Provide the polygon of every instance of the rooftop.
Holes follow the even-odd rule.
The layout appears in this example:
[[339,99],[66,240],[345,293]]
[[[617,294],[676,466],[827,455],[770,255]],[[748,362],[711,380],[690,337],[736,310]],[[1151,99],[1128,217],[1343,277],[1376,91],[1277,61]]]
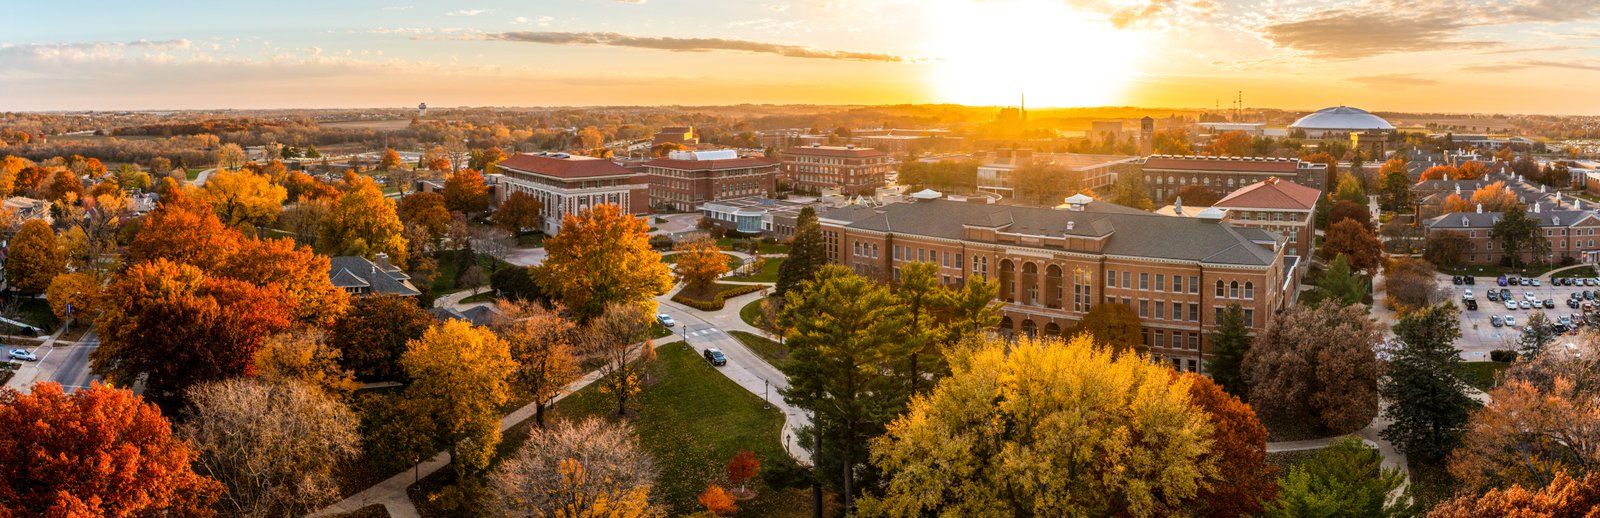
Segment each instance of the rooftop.
[[1143,163],[1144,170],[1167,170],[1271,173],[1295,174],[1303,162],[1294,158],[1258,157],[1233,157],[1186,155],[1153,155],[1146,158]]
[[871,148],[851,146],[826,146],[815,145],[792,147],[782,152],[786,155],[825,156],[859,158],[888,156],[887,153]]
[[608,160],[564,153],[523,153],[514,155],[498,164],[500,168],[518,172],[567,179],[619,176],[628,176],[636,173]]
[[420,295],[420,291],[409,281],[410,277],[399,268],[391,265],[383,255],[375,262],[360,256],[336,256],[330,258],[329,276],[333,285],[341,289],[362,289],[371,294],[384,294],[404,296],[413,296]]
[[1322,109],[1300,118],[1289,126],[1293,129],[1328,130],[1378,130],[1391,131],[1396,128],[1387,121],[1362,109],[1343,106]]
[[1212,205],[1213,207],[1251,209],[1275,209],[1312,210],[1321,196],[1321,191],[1315,188],[1304,186],[1291,181],[1271,177],[1266,180],[1240,188]]

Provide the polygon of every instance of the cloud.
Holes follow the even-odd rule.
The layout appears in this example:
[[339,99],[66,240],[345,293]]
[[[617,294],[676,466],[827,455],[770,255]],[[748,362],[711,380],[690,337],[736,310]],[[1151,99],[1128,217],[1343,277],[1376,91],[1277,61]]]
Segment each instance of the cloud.
[[913,60],[900,56],[878,53],[823,50],[801,46],[733,39],[709,38],[643,37],[610,32],[505,32],[484,34],[482,39],[558,45],[599,46],[637,48],[683,52],[709,52],[722,51],[773,54],[788,57],[879,62],[908,62]]
[[1458,68],[1462,71],[1478,73],[1500,73],[1535,68],[1549,68],[1584,71],[1600,71],[1600,64],[1593,61],[1562,61],[1531,59],[1465,66]]
[[1595,48],[1591,46],[1558,45],[1553,46],[1531,47],[1511,48],[1483,51],[1478,53],[1485,55],[1508,54],[1534,52],[1559,52],[1573,50],[1581,50]]
[[1377,87],[1407,88],[1412,87],[1438,85],[1439,81],[1431,78],[1419,77],[1409,74],[1384,74],[1380,75],[1361,76],[1348,78],[1346,81]]
[[459,10],[447,13],[448,16],[475,16],[493,11],[490,10],[478,9],[465,9],[463,10]]
[[1103,0],[1072,0],[1068,2],[1080,9],[1088,9],[1107,14],[1110,22],[1119,29],[1146,25],[1157,19],[1172,17],[1186,18],[1192,16],[1206,17],[1220,8],[1214,0],[1142,0],[1129,4],[1125,2],[1107,2]]
[[153,41],[143,40],[123,42],[96,42],[29,44],[0,44],[0,65],[22,61],[41,63],[84,63],[136,59],[151,61],[171,61],[170,52],[181,51],[198,52],[191,41],[186,39]]
[[788,10],[789,6],[785,4],[764,4],[764,7],[772,11],[777,12],[782,12]]
[[528,22],[529,20],[528,18],[520,16],[516,16],[518,17],[513,18],[510,23],[515,24],[523,24]]
[[1295,11],[1266,18],[1257,34],[1277,47],[1300,51],[1312,57],[1330,60],[1349,60],[1394,53],[1496,48],[1502,45],[1501,41],[1463,38],[1470,28],[1525,23],[1565,23],[1600,18],[1600,2],[1581,0],[1498,0],[1487,2],[1479,0],[1353,0],[1337,6]]

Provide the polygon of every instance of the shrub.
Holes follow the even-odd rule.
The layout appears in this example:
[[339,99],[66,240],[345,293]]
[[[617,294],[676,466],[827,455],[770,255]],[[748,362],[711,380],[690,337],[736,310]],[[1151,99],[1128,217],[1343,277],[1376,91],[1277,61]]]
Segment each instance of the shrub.
[[733,297],[758,291],[769,288],[765,285],[736,285],[721,290],[709,300],[691,298],[681,291],[672,297],[672,301],[704,311],[713,311],[722,309],[726,298]]
[[1506,363],[1509,363],[1515,361],[1517,357],[1517,353],[1511,350],[1497,349],[1491,351],[1489,357],[1491,361]]

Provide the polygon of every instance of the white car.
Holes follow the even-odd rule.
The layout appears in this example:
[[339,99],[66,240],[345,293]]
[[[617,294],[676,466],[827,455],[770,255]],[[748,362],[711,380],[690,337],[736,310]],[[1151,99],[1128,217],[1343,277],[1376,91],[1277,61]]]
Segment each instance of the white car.
[[662,325],[666,327],[674,327],[676,324],[674,319],[670,315],[663,313],[657,315],[657,321]]
[[1463,293],[1463,300],[1470,300],[1474,298],[1474,293],[1472,289],[1465,289]]
[[22,349],[12,349],[9,353],[9,358],[27,361],[37,361],[38,357],[35,353]]
[[1532,284],[1532,286],[1536,287],[1540,287],[1542,282],[1538,279],[1536,278],[1531,280]]
[[1533,292],[1529,291],[1530,292],[1525,292],[1524,298],[1528,301],[1533,301],[1538,300]]
[[1514,316],[1508,315],[1504,318],[1504,324],[1509,327],[1513,327],[1517,324]]
[[1508,310],[1514,310],[1518,309],[1518,305],[1516,301],[1510,300],[1505,301],[1505,305]]

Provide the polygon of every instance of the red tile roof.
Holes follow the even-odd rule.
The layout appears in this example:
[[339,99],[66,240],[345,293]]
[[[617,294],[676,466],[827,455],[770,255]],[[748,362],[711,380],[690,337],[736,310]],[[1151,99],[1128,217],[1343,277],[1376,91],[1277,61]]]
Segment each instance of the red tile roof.
[[887,153],[872,148],[858,147],[830,146],[801,146],[790,148],[782,153],[786,155],[825,156],[862,158],[887,156]]
[[1145,170],[1157,169],[1234,172],[1296,173],[1299,160],[1258,157],[1226,157],[1154,155],[1146,159],[1143,166]]
[[1312,210],[1321,195],[1321,190],[1274,177],[1240,188],[1212,205],[1221,208]]
[[747,168],[769,166],[776,166],[778,162],[765,158],[757,157],[744,157],[732,159],[702,160],[657,159],[645,162],[646,166],[685,170],[714,170]]
[[584,156],[572,156],[565,158],[534,154],[517,154],[497,164],[501,167],[522,172],[567,179],[632,175],[637,173],[607,160]]

